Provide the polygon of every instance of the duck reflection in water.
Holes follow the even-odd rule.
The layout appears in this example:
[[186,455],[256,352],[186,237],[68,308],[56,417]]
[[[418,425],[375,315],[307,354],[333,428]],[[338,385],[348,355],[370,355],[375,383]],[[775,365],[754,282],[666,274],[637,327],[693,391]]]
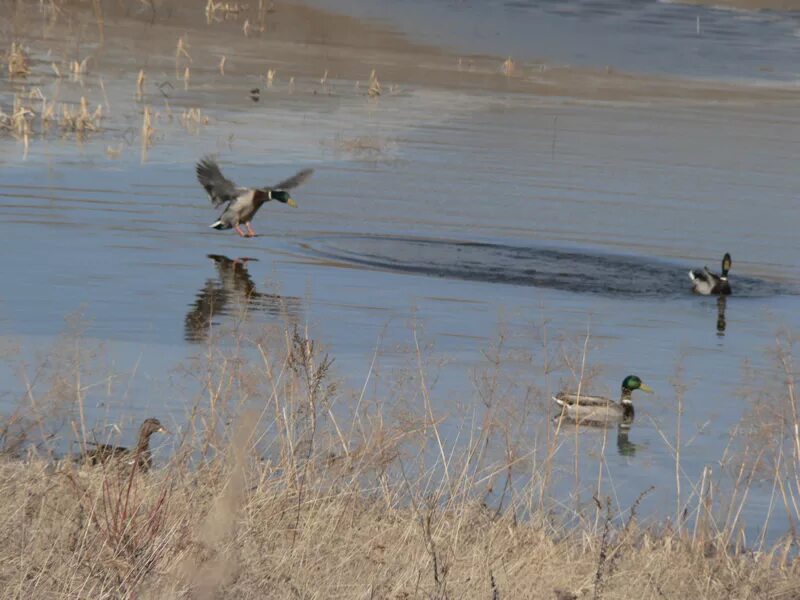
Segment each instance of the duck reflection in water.
[[617,430],[617,449],[620,456],[632,456],[636,454],[637,445],[629,440],[630,427],[619,426]]
[[248,257],[233,259],[220,255],[211,254],[207,256],[212,260],[217,270],[217,277],[208,279],[202,289],[197,293],[197,297],[185,319],[185,340],[191,342],[202,342],[207,339],[215,315],[233,315],[238,310],[250,312],[261,312],[271,316],[295,318],[301,310],[301,298],[258,292],[247,268],[247,263],[258,260]]
[[726,304],[727,300],[726,296],[719,296],[717,299],[717,336],[724,336],[726,328],[726,317],[725,313],[726,309]]
[[[609,423],[607,424],[592,424],[582,425],[566,420],[562,420],[562,424],[558,425],[559,416],[555,416],[555,420],[562,434],[573,435],[576,433],[589,434],[607,437],[610,447],[612,432],[614,425]],[[640,444],[632,442],[629,437],[631,429],[632,422],[620,423],[616,425],[616,444],[617,452],[620,456],[627,457],[634,457]]]

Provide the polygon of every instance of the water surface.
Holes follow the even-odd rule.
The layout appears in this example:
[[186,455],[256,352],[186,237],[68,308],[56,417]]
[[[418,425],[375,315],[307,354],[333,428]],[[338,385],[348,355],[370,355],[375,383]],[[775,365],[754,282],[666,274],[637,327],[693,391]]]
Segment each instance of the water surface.
[[800,45],[800,17],[797,13],[774,11],[750,11],[653,0],[565,0],[550,1],[522,0],[439,0],[431,3],[417,0],[375,2],[349,0],[339,6],[357,15],[398,26],[420,40],[446,46],[463,55],[482,53],[526,59],[538,59],[576,65],[613,68],[629,71],[745,81],[781,81],[796,85],[800,76],[796,58]]

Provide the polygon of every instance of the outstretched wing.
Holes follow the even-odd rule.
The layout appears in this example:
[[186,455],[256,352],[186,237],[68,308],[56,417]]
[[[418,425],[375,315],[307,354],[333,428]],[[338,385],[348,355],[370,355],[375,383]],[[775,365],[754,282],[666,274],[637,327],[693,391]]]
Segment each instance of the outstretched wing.
[[270,187],[270,189],[277,190],[286,190],[295,188],[307,180],[313,174],[313,169],[304,169],[295,174],[294,176],[275,185]]
[[200,184],[204,187],[208,194],[214,207],[218,207],[223,204],[236,199],[238,195],[236,187],[234,183],[223,176],[219,167],[215,161],[209,157],[205,157],[198,162],[196,167],[197,177]]
[[718,275],[712,271],[706,266],[704,266],[704,270],[706,277],[706,279],[710,282],[716,282],[720,279]]

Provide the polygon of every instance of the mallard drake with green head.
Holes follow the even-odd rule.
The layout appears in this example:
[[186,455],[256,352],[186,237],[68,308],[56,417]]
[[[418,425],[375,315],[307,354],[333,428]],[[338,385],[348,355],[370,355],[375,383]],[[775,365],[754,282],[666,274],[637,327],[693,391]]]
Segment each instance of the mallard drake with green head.
[[[288,191],[300,185],[310,177],[314,170],[308,169],[300,171],[290,178],[270,187],[254,188],[246,188],[237,186],[223,175],[217,163],[211,157],[206,157],[197,162],[196,171],[198,180],[207,192],[214,207],[217,208],[227,203],[226,208],[215,223],[209,226],[217,230],[233,229],[242,237],[255,237],[251,222],[256,213],[264,203],[275,200],[293,207],[297,206]],[[247,229],[247,234],[240,228],[243,224]]]
[[562,408],[561,417],[585,425],[605,425],[617,423],[623,425],[628,425],[634,421],[634,409],[632,399],[632,392],[637,389],[652,394],[652,389],[648,386],[636,375],[629,375],[622,382],[620,403],[604,397],[562,392],[552,398]]
[[141,424],[136,448],[132,449],[121,446],[89,442],[94,447],[85,451],[81,456],[81,461],[93,465],[102,464],[114,460],[123,460],[129,464],[137,464],[141,471],[148,471],[152,466],[152,457],[150,449],[150,437],[155,433],[170,433],[156,418],[148,418]]
[[692,282],[692,286],[693,292],[702,295],[731,295],[731,287],[728,280],[728,273],[732,264],[730,253],[726,253],[722,260],[720,276],[714,273],[706,266],[701,270],[689,270],[689,276]]

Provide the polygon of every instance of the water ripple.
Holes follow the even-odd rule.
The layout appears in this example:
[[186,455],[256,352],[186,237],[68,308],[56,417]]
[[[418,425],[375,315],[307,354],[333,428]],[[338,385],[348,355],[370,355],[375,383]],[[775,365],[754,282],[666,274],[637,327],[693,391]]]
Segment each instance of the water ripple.
[[[688,272],[689,267],[645,257],[605,254],[582,250],[569,250],[535,246],[520,246],[423,238],[358,235],[318,237],[305,245],[305,249],[318,256],[347,263],[394,271],[446,278],[557,289],[578,293],[598,294],[608,296],[653,297],[682,297],[691,293]],[[731,280],[736,297],[762,297],[797,293],[785,284],[736,274],[734,269]]]

